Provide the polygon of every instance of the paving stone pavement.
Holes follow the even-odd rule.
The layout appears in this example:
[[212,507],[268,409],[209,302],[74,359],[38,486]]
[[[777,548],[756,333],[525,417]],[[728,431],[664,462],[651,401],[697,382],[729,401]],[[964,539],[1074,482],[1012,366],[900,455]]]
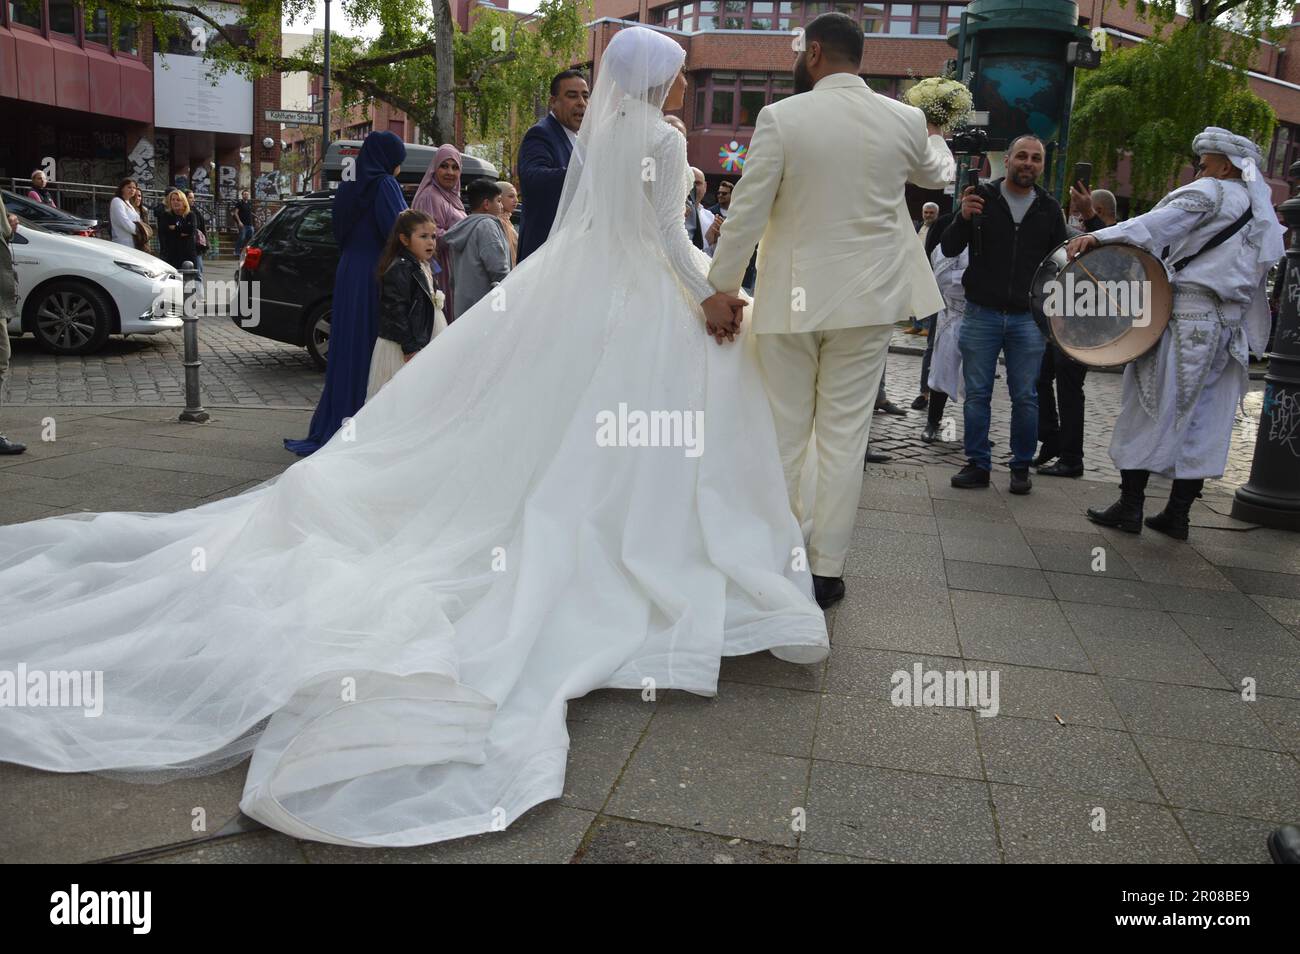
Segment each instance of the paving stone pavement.
[[[100,353],[84,357],[52,356],[40,351],[31,336],[13,339],[13,354],[5,403],[9,405],[139,405],[184,406],[183,340],[181,331],[112,338]],[[281,407],[304,408],[315,406],[323,386],[324,373],[316,370],[305,349],[262,338],[236,326],[232,320],[215,316],[199,318],[199,344],[201,400],[205,406]],[[205,276],[211,280],[233,279],[234,265],[222,263],[210,266]]]
[[[83,358],[55,357],[40,352],[31,337],[15,339],[10,379],[4,401],[6,405],[184,406],[183,344],[180,331],[112,340],[101,353]],[[323,385],[323,373],[316,370],[304,349],[257,337],[224,318],[200,318],[201,399],[205,407],[314,408]],[[952,400],[945,415],[951,422],[951,440],[926,446],[919,438],[926,412],[912,411],[904,418],[876,414],[873,425],[873,446],[900,462],[951,465],[955,471],[966,461],[961,449],[962,421],[960,401]],[[1107,454],[1112,424],[1119,411],[1121,374],[1094,372],[1086,380],[1085,469],[1088,478],[1115,481],[1119,478]],[[1263,393],[1263,382],[1253,380],[1236,427],[1222,486],[1233,489],[1248,481]],[[899,332],[895,333],[886,373],[887,391],[894,402],[907,409],[917,394],[923,340]],[[1009,457],[1010,410],[1004,379],[994,391],[991,432],[995,465]],[[233,265],[222,263],[209,268],[209,279],[224,280],[233,277]]]
[[[952,398],[945,411],[945,420],[951,420],[950,439],[926,446],[918,437],[926,421],[926,411],[909,409],[918,394],[924,338],[905,335],[900,329],[894,335],[886,367],[886,390],[892,401],[909,412],[906,417],[876,414],[872,426],[872,445],[875,450],[893,455],[898,462],[950,465],[953,473],[967,462],[962,449],[963,427],[961,402]],[[1118,482],[1119,476],[1108,455],[1111,432],[1121,404],[1122,373],[1093,371],[1085,378],[1085,429],[1084,436],[1085,478]],[[1264,391],[1263,381],[1252,379],[1234,430],[1227,466],[1222,480],[1209,484],[1231,492],[1248,481]],[[1005,462],[1010,456],[1010,408],[1004,368],[998,368],[1003,377],[995,382],[990,426],[995,472],[1001,471],[1005,480]],[[1041,478],[1044,482],[1069,483],[1067,478]]]
[[[717,697],[601,690],[569,704],[570,757],[564,797],[533,809],[505,832],[412,849],[366,850],[303,842],[266,830],[216,836],[236,814],[245,769],[153,786],[0,765],[0,860],[56,862],[114,858],[167,863],[267,862],[844,863],[901,862],[1268,862],[1264,836],[1277,824],[1300,819],[1300,536],[1238,524],[1218,511],[1222,495],[1196,503],[1192,543],[1105,531],[1084,520],[1082,507],[1111,498],[1112,487],[1095,481],[1041,482],[1028,497],[1010,497],[1001,481],[983,491],[954,491],[946,465],[899,464],[866,470],[843,602],[828,613],[833,651],[824,664],[800,668],[765,654],[724,660]],[[292,464],[278,438],[304,430],[307,411],[218,409],[206,426],[180,425],[169,408],[63,408],[31,405],[10,432],[31,444],[29,455],[0,459],[0,524],[85,509],[174,510],[236,494]],[[972,707],[894,706],[895,674],[922,671],[998,673],[997,715],[984,717]],[[57,422],[57,441],[39,440],[44,417]]]

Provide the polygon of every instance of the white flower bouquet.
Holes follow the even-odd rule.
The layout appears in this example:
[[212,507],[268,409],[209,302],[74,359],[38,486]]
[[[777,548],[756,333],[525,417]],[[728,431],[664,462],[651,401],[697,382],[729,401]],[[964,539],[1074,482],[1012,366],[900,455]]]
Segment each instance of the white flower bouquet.
[[931,77],[920,81],[905,92],[903,101],[922,110],[928,122],[947,132],[964,123],[973,109],[973,101],[969,88],[956,80],[939,77]]

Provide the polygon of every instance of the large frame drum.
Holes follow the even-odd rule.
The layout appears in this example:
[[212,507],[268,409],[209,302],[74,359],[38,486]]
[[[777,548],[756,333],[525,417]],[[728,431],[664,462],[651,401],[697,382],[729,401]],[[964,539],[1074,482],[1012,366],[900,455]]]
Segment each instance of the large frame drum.
[[1064,242],[1045,258],[1034,275],[1031,286],[1032,308],[1052,341],[1069,357],[1091,367],[1112,367],[1132,362],[1155,346],[1167,325],[1172,309],[1172,287],[1164,263],[1143,248],[1125,243],[1109,243],[1091,247],[1072,261],[1068,261]]

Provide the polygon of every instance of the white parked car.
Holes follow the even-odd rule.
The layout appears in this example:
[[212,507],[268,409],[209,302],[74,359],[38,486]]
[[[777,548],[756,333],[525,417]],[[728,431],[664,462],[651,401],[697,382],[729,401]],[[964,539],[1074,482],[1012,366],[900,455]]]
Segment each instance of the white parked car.
[[180,274],[164,261],[147,253],[97,238],[63,236],[21,219],[11,245],[17,279],[19,300],[18,317],[9,324],[10,336],[32,333],[43,351],[65,355],[87,355],[100,349],[112,334],[149,334],[180,329],[183,299]]

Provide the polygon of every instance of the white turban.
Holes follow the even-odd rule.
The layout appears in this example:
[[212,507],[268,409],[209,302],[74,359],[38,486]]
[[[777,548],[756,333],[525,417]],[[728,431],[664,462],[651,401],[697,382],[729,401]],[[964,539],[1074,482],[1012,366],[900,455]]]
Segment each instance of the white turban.
[[1284,252],[1283,237],[1285,230],[1278,222],[1272,201],[1271,188],[1260,171],[1262,156],[1259,146],[1249,139],[1224,128],[1210,126],[1195,137],[1192,146],[1195,155],[1222,154],[1241,172],[1241,179],[1246,183],[1251,201],[1252,217],[1247,230],[1248,237],[1258,250],[1258,263],[1261,267],[1270,266],[1281,258]]
[[643,98],[648,91],[669,85],[681,67],[685,58],[685,50],[674,40],[662,33],[643,27],[629,27],[618,32],[606,48],[600,61],[600,69],[608,69],[617,86],[625,93]]

